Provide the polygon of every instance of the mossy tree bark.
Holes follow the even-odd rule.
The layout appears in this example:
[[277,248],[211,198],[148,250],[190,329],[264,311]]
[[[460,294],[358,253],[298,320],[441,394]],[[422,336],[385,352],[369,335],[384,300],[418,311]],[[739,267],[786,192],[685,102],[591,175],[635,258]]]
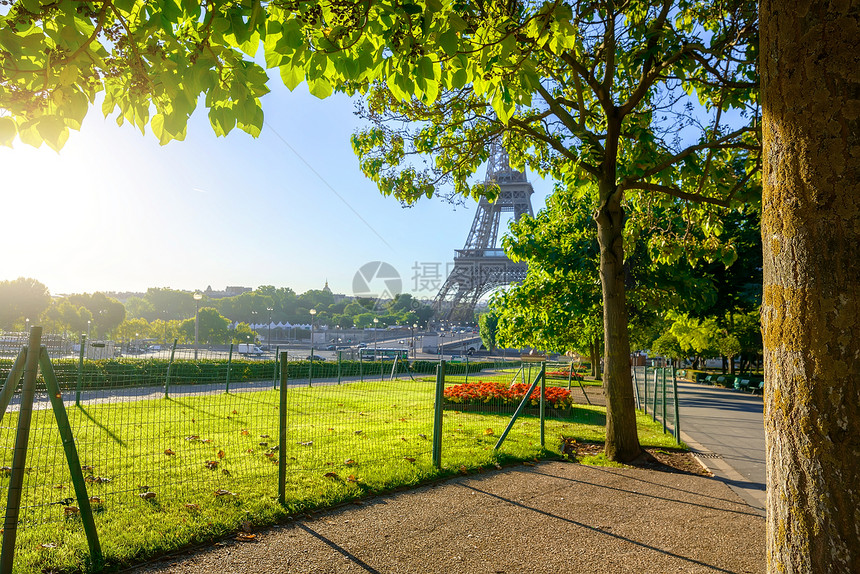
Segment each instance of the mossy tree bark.
[[860,1],[843,2],[764,0],[760,4],[762,91],[765,165],[763,198],[764,294],[762,317],[765,350],[768,499],[767,535],[768,571],[774,573],[860,573],[860,79]]

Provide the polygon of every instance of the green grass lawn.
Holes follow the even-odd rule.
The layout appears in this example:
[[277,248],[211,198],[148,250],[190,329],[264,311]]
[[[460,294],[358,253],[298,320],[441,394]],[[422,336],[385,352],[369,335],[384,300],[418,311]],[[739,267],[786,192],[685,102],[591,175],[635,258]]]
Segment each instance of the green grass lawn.
[[[460,471],[555,455],[562,435],[582,441],[603,441],[606,410],[600,407],[576,406],[564,420],[546,420],[546,449],[539,444],[539,418],[525,415],[516,422],[500,451],[492,450],[511,415],[444,411],[442,471],[433,468],[431,457],[434,380],[407,380],[289,388],[287,449],[283,453],[272,448],[278,444],[278,390],[93,405],[68,410],[90,495],[98,497],[94,516],[105,558],[114,568],[192,543],[213,539],[238,529],[244,521],[264,525],[305,509],[323,507],[401,486],[409,486]],[[65,514],[74,493],[51,411],[34,412],[16,554],[16,571],[87,570],[88,554],[79,516]],[[0,429],[0,466],[11,466],[16,413],[6,413]],[[673,446],[674,442],[643,414],[637,419],[643,445]],[[277,504],[277,457],[287,457],[287,506]],[[8,485],[8,474],[0,471],[0,487]],[[155,498],[141,498],[144,492],[155,492]],[[214,495],[220,488],[232,494]]]

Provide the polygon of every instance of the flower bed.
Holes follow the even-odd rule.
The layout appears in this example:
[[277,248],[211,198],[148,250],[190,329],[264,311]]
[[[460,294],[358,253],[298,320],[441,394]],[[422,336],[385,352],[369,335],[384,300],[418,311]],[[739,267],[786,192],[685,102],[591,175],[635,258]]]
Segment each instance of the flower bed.
[[[519,405],[528,390],[529,385],[518,383],[509,386],[496,382],[485,382],[479,381],[475,383],[467,383],[445,388],[443,396],[448,404],[477,406],[491,404],[497,406]],[[574,404],[569,390],[558,387],[547,387],[545,391],[545,400],[547,406],[557,409],[568,409]],[[529,398],[527,405],[538,406],[540,401],[540,389],[536,387]]]

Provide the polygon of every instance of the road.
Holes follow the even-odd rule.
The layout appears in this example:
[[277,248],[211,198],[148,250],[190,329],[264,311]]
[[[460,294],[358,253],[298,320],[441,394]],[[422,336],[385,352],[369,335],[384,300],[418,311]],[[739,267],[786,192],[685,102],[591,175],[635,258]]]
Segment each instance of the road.
[[678,385],[682,439],[694,450],[700,452],[699,457],[718,478],[732,488],[745,501],[764,516],[766,505],[765,436],[764,430],[762,397],[727,389],[680,381]]

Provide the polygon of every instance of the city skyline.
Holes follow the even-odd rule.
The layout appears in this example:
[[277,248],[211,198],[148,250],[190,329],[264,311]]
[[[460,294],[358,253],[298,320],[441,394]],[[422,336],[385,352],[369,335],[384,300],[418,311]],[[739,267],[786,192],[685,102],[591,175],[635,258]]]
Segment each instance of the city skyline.
[[[319,288],[327,280],[334,291],[351,294],[354,275],[368,261],[387,261],[401,274],[404,292],[432,299],[453,260],[454,250],[463,247],[477,205],[470,199],[457,207],[438,199],[424,200],[405,210],[361,174],[349,137],[363,123],[353,114],[354,102],[342,95],[319,101],[302,84],[293,93],[273,82],[273,92],[262,99],[267,121],[257,140],[237,130],[225,138],[216,138],[201,108],[190,119],[187,138],[161,147],[151,132],[144,135],[131,126],[116,127],[114,116],[103,120],[97,101],[79,132],[74,132],[59,154],[44,146],[37,150],[16,140],[14,149],[0,147],[0,167],[7,176],[5,235],[12,239],[0,255],[0,281],[29,276],[43,282],[53,294],[105,291],[144,291],[150,286],[185,290],[204,289],[207,285],[288,286],[298,292]],[[535,188],[534,209],[539,211],[553,185],[528,174]],[[476,178],[483,179],[483,167]]]

